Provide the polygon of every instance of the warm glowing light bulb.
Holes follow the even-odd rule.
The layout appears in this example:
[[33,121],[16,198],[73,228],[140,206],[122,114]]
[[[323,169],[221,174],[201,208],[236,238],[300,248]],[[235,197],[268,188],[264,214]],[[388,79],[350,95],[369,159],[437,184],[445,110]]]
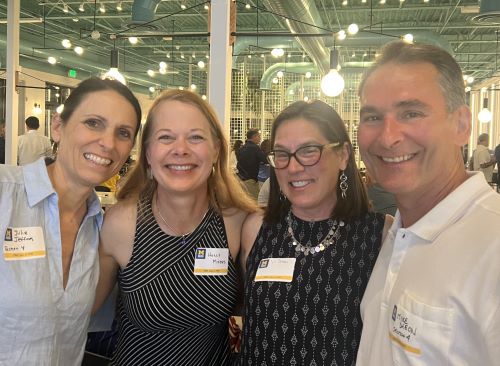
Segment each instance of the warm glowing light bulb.
[[328,74],[324,76],[322,80],[320,85],[322,90],[324,94],[330,97],[334,97],[337,96],[343,91],[345,84],[343,77],[340,75],[336,69],[332,69]]

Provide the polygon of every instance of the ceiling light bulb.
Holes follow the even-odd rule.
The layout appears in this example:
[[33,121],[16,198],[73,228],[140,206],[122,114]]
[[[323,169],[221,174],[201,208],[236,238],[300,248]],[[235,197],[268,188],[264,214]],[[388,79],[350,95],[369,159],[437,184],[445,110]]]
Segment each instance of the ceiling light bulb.
[[122,2],[118,2],[117,6],[116,4],[116,9],[117,11],[121,11],[123,10],[122,6]]
[[343,0],[342,4],[343,6],[347,6],[348,4],[348,0]]
[[312,73],[308,71],[308,72],[305,73],[305,78],[311,78],[312,74]]
[[184,90],[184,87],[183,86],[179,86],[178,90],[179,89],[180,90]]
[[194,83],[190,85],[191,90],[196,90],[197,87],[196,84],[194,84]]
[[51,56],[49,57],[48,58],[48,62],[53,65],[57,63],[57,61],[55,57]]
[[64,104],[60,104],[56,109],[56,112],[60,114],[61,114],[64,108]]
[[277,72],[277,76],[278,78],[282,78],[284,76],[284,72],[280,70],[280,71]]
[[339,95],[343,91],[345,84],[343,77],[340,75],[336,69],[332,69],[329,73],[322,78],[320,86],[324,94],[330,97],[334,97]]
[[63,7],[63,11],[64,13],[68,13],[69,11],[68,5],[66,4],[64,4]]
[[75,53],[79,54],[77,55],[82,55],[84,51],[82,47],[78,46],[77,45],[74,49]]
[[124,76],[119,72],[118,68],[114,67],[111,67],[102,77],[102,79],[107,79],[116,80],[123,84],[124,85],[126,85],[126,81]]
[[252,57],[252,55],[250,54],[247,56],[250,60]]
[[340,40],[344,40],[346,37],[346,32],[344,30],[340,30],[337,34],[337,39]]
[[207,58],[205,59],[209,59],[209,55],[207,53],[205,57]]
[[154,77],[155,73],[153,70],[149,69],[148,68],[147,73],[150,77]]
[[104,4],[101,4],[99,8],[99,10],[101,13],[105,13],[106,10]]
[[279,80],[277,77],[274,77],[272,80],[273,83],[276,84],[280,81]]
[[209,10],[209,6],[206,4],[205,3],[204,8],[205,10]]
[[149,90],[152,94],[153,93],[155,92],[155,87],[151,86],[150,85]]
[[403,37],[403,41],[407,43],[413,43],[414,38],[412,34],[405,34]]
[[284,50],[281,48],[275,48],[271,51],[271,55],[276,58],[279,57],[283,56],[284,54]]
[[166,69],[167,67],[167,63],[163,61],[162,60],[159,64],[160,69]]
[[72,44],[71,44],[70,40],[66,39],[63,39],[61,42],[62,46],[65,48],[71,48]]
[[308,96],[304,96],[303,100],[306,102],[309,101],[309,97]]
[[159,71],[159,73],[163,75],[165,75],[167,72],[166,68],[161,68],[160,66]]
[[196,55],[193,51],[192,56],[192,58],[196,58]]
[[466,93],[471,91],[471,87],[469,86],[468,85],[465,89],[465,91]]
[[205,62],[200,60],[197,64],[197,66],[201,69],[205,68]]
[[245,6],[246,9],[250,9],[251,7],[251,5],[247,3]]
[[139,38],[135,37],[132,36],[128,38],[129,42],[134,45],[137,44],[138,40],[138,39]]
[[168,58],[170,58],[170,53],[167,53],[166,56]]
[[384,5],[386,2],[386,0],[381,0],[378,2],[382,5]]
[[484,108],[479,112],[478,117],[479,122],[484,123],[489,123],[492,119],[492,113],[486,108]]
[[349,25],[347,30],[350,35],[354,35],[358,33],[359,29],[358,25],[355,23],[353,23]]
[[468,76],[466,81],[470,84],[474,82],[474,77],[472,76]]
[[80,12],[84,12],[85,11],[84,7],[84,3],[82,3],[78,6],[80,7],[78,8]]
[[180,56],[182,60],[183,59],[185,58],[185,57],[183,53],[182,52]]
[[205,100],[207,99],[207,96],[206,95],[202,95],[202,99]]
[[79,20],[79,19],[75,17],[76,18],[72,18],[73,22],[78,22]]
[[97,30],[93,30],[91,33],[91,38],[95,40],[99,39],[100,37],[100,32]]
[[185,10],[186,9],[186,5],[185,4],[181,4],[181,6],[180,6],[182,10]]

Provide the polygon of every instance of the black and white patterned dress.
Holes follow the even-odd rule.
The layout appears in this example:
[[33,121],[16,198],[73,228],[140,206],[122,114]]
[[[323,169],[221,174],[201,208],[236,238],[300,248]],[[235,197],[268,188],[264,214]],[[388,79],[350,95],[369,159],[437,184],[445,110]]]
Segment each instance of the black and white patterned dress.
[[[285,211],[277,225],[263,224],[248,259],[245,286],[245,309],[242,350],[239,365],[249,366],[278,365],[305,365],[309,366],[330,365],[354,365],[362,327],[359,306],[369,278],[379,252],[384,221],[384,217],[379,214],[369,213],[359,220],[348,221],[339,229],[336,241],[322,252],[306,255],[296,251],[289,234]],[[292,282],[254,282],[260,259],[279,258],[296,258]],[[332,220],[313,222],[303,221],[291,214],[293,233],[300,243],[318,245],[331,229]]]
[[153,215],[150,202],[144,202],[139,205],[137,224],[131,260],[125,269],[119,272],[118,281],[120,288],[121,304],[119,310],[119,332],[116,350],[112,365],[154,366],[206,365],[220,366],[227,365],[229,361],[228,319],[234,307],[237,289],[237,276],[235,266],[230,255],[227,275],[213,276],[197,276],[193,275],[195,252],[197,247],[214,248],[228,248],[223,218],[211,207],[200,224],[193,232],[185,237],[186,241],[184,246],[181,237],[175,237],[165,234],[158,225]]

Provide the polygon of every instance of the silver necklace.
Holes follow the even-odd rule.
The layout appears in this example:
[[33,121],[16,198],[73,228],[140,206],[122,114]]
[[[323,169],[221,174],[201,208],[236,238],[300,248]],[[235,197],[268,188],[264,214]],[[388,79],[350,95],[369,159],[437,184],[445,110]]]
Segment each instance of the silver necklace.
[[290,210],[286,218],[288,226],[288,234],[292,240],[292,245],[295,246],[295,250],[297,254],[301,252],[306,256],[309,254],[316,254],[324,250],[334,243],[334,239],[337,239],[339,235],[338,232],[339,228],[345,225],[341,219],[337,226],[337,220],[334,220],[333,224],[328,233],[325,237],[320,243],[315,246],[307,246],[302,244],[295,238],[292,227],[291,210]]
[[[172,228],[167,222],[161,213],[160,208],[158,201],[158,195],[156,195],[156,201],[157,211],[160,218],[169,230],[175,234],[175,236],[181,237],[182,243],[182,245],[185,245],[186,243],[185,237],[191,234],[194,230],[184,234],[180,233]],[[200,222],[200,223],[203,221],[209,210],[210,209],[207,209]],[[197,228],[199,224],[195,227]]]

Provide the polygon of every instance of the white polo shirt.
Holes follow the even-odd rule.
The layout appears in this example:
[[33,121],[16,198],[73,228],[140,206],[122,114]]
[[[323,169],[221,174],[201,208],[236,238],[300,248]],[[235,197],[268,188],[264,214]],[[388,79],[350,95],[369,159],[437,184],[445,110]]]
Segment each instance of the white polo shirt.
[[500,196],[491,189],[480,172],[470,173],[469,178],[421,219],[409,228],[401,228],[401,219],[398,212],[382,248],[361,304],[363,331],[357,361],[357,366],[421,365],[432,366],[450,365],[491,366],[500,364]]

